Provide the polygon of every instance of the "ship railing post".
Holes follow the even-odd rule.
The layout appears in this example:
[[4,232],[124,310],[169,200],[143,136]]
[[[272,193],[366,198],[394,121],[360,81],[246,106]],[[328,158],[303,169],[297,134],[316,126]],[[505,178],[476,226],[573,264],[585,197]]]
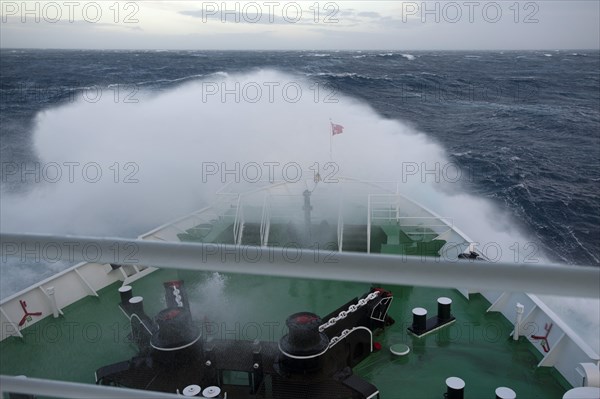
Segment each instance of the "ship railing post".
[[268,234],[270,223],[270,212],[269,208],[268,193],[264,198],[263,205],[261,221],[260,234],[260,238],[261,246],[267,246],[268,238]]
[[342,205],[340,204],[338,215],[338,224],[337,229],[338,243],[338,252],[342,252],[343,248],[343,244],[344,224],[343,218]]
[[48,287],[45,289],[45,293],[46,293],[50,301],[52,311],[54,319],[59,317],[59,311],[56,300],[55,293],[55,289],[52,285],[52,287]]
[[[7,314],[1,306],[0,308],[0,313],[7,321],[8,326],[6,326],[3,322],[2,325],[2,330],[0,336],[3,339],[10,336],[16,336],[20,338],[24,338],[17,324],[9,318]],[[10,327],[10,330],[6,329],[5,331],[5,327]]]
[[267,246],[268,244],[270,234],[271,214],[271,207],[270,202],[269,200],[267,207],[268,205],[267,212],[267,223],[265,231],[265,235],[264,246]]
[[240,209],[241,195],[238,195],[237,199],[236,208],[236,212],[234,222],[233,231],[234,239],[234,243],[237,244],[238,238],[238,227],[240,222],[239,219],[240,213]]
[[522,317],[524,312],[524,307],[521,303],[517,303],[516,306],[516,320],[514,326],[513,336],[513,340],[517,341],[519,339],[520,333],[520,326],[522,321]]
[[371,247],[370,239],[371,235],[371,194],[369,194],[368,196],[368,200],[367,213],[368,211],[367,220],[367,253],[370,253]]

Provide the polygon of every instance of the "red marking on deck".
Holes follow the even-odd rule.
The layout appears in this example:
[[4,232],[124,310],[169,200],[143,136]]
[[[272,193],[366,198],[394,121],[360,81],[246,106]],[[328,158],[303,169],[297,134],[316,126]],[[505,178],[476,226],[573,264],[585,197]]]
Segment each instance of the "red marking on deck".
[[24,313],[24,315],[18,325],[20,327],[22,327],[30,316],[38,316],[42,315],[42,312],[28,312],[27,309],[27,305],[26,301],[22,300],[19,300],[21,306]]

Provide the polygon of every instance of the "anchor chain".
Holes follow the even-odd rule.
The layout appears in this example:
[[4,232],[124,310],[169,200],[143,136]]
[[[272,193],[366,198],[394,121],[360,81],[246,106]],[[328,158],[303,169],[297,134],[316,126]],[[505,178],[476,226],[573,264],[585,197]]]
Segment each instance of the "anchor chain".
[[[344,319],[350,314],[356,311],[367,304],[367,303],[376,298],[380,295],[380,291],[375,291],[367,296],[366,298],[360,299],[356,305],[350,305],[348,309],[339,313],[337,317],[335,316],[331,318],[325,323],[319,326],[319,332],[322,332],[328,328],[334,325],[339,321]],[[339,339],[343,338],[343,335],[341,338],[335,337]]]
[[340,336],[332,337],[329,344],[329,347],[333,347],[335,345],[341,340],[343,339],[351,333],[351,330],[347,329],[344,329],[341,334]]

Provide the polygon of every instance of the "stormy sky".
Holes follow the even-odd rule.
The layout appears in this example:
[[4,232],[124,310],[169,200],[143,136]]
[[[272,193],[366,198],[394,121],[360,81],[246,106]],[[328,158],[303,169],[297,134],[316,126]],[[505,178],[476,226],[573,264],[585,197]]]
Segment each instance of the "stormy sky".
[[0,12],[2,16],[0,43],[1,48],[149,49],[232,50],[350,50],[354,49],[373,50],[397,49],[418,50],[594,49],[600,48],[600,2],[596,1],[510,1],[281,1],[162,1],[1,1]]

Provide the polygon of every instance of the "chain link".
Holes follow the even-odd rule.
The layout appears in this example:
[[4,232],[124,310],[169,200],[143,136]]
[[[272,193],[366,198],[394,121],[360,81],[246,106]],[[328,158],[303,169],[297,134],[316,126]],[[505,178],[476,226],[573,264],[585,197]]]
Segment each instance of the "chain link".
[[[364,306],[370,301],[376,298],[380,295],[380,291],[375,291],[367,296],[367,297],[359,300],[358,304],[349,306],[348,310],[344,310],[339,313],[337,317],[335,316],[331,318],[325,323],[319,326],[319,332],[322,332],[328,328],[334,325],[339,321],[344,319],[350,314],[357,311],[359,309]],[[333,343],[334,339],[338,340],[344,338],[344,332],[346,332],[346,336],[350,331],[345,329],[341,336],[332,338],[330,342]]]
[[330,348],[337,344],[339,341],[343,339],[350,334],[351,330],[347,329],[344,329],[341,334],[342,335],[331,338],[329,345]]

